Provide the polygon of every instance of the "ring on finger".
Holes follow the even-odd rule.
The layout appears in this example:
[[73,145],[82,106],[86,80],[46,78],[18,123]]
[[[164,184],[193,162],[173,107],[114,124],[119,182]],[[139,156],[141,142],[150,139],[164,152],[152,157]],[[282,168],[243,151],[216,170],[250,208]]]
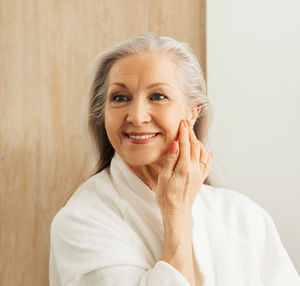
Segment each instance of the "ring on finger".
[[207,162],[201,161],[200,160],[200,164],[202,164],[206,167],[207,166]]

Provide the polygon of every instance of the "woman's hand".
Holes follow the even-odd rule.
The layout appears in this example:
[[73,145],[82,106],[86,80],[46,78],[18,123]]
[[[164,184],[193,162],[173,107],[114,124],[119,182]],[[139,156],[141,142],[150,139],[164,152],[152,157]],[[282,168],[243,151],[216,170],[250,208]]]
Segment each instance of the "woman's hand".
[[[156,197],[161,210],[164,227],[164,246],[161,260],[165,261],[173,266],[185,276],[191,285],[195,286],[195,279],[193,262],[192,239],[193,222],[192,207],[195,199],[205,179],[208,176],[212,160],[211,154],[208,154],[201,143],[196,137],[193,131],[191,124],[182,121],[179,130],[179,147],[177,141],[173,141],[166,156],[165,166],[161,171],[158,180],[156,191]],[[201,272],[201,285],[203,285],[203,276]],[[206,166],[200,162],[208,163]]]
[[[200,141],[196,137],[190,123],[182,120],[179,129],[179,147],[177,141],[173,141],[170,146],[166,158],[165,165],[160,174],[158,180],[156,191],[157,200],[161,210],[163,218],[168,222],[176,224],[182,222],[184,217],[192,218],[192,207],[197,194],[209,173],[212,160],[212,153],[208,154]],[[207,165],[202,164],[201,161],[207,163]]]

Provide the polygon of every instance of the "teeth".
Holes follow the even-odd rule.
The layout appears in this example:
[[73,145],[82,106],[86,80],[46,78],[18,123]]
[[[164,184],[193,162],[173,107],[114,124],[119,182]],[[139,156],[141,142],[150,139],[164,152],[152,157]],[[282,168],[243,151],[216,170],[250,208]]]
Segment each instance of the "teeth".
[[155,136],[157,134],[153,134],[151,135],[143,135],[141,136],[129,135],[130,138],[139,139],[147,139]]

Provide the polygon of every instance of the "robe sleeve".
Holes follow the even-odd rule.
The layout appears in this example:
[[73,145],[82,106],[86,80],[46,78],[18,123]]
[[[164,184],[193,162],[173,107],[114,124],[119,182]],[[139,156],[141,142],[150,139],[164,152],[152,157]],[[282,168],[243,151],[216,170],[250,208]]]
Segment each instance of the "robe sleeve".
[[134,237],[126,227],[122,226],[117,218],[111,215],[111,221],[85,216],[85,215],[61,211],[53,220],[51,225],[50,244],[49,275],[50,286],[155,286],[159,285],[170,286],[189,286],[190,284],[183,274],[166,262],[162,260],[154,261],[147,248]]
[[263,208],[259,207],[259,213],[254,221],[252,232],[252,243],[253,243],[258,263],[258,268],[260,273],[262,286],[281,286],[285,285],[294,286],[300,286],[300,278],[287,252],[282,243],[275,225],[271,217]]
[[146,270],[136,267],[126,265],[109,267],[100,269],[90,273],[87,273],[81,276],[77,284],[71,283],[70,285],[86,286],[87,285],[103,285],[111,286],[109,285],[120,286],[129,286],[133,285],[146,286],[146,285],[150,286],[161,285],[188,286],[190,285],[184,276],[169,264],[163,261],[157,261],[152,269]]

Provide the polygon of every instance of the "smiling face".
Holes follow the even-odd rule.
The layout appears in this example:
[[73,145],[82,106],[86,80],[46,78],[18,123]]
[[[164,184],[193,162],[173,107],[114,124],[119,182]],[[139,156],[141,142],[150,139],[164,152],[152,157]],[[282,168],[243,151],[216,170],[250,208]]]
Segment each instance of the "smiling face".
[[111,68],[109,73],[108,88],[107,96],[105,106],[105,125],[108,137],[114,149],[125,161],[131,165],[146,165],[159,163],[167,151],[171,141],[177,139],[179,125],[181,120],[191,118],[191,111],[188,107],[185,96],[180,89],[176,72],[176,65],[169,56],[161,53],[141,52],[141,53],[124,57],[116,61]]

